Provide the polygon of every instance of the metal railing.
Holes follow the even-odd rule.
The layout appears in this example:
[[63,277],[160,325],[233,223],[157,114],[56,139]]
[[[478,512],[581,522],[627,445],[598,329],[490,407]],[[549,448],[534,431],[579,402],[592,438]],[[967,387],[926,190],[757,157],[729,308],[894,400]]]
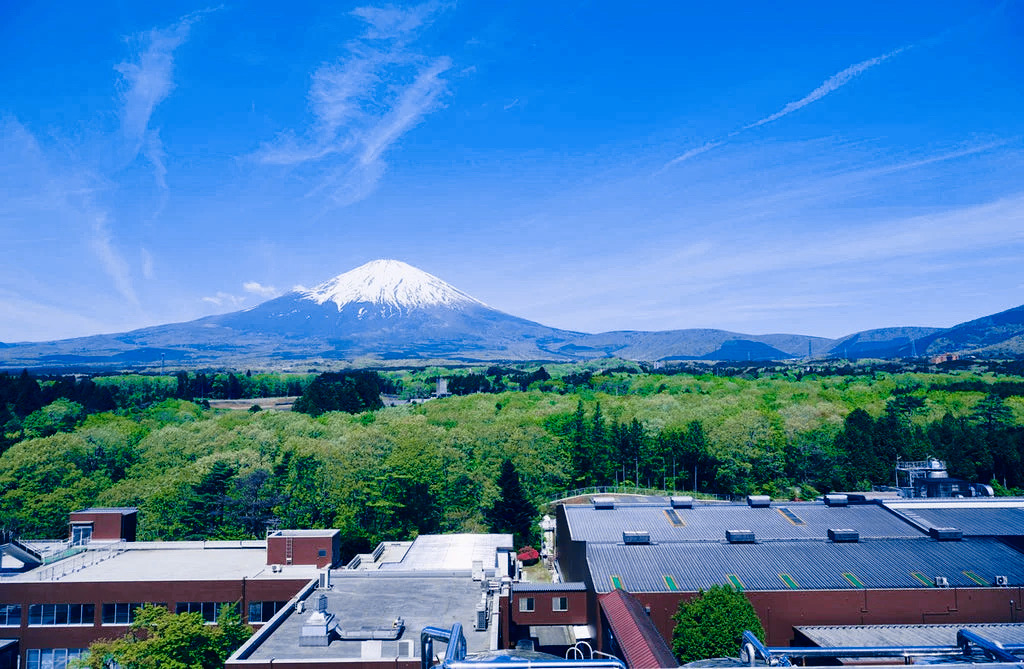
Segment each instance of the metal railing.
[[612,485],[608,486],[594,486],[576,489],[566,492],[561,496],[549,502],[553,504],[566,499],[583,496],[606,494],[625,494],[666,497],[677,496],[691,496],[695,499],[703,499],[721,501],[732,501],[735,496],[689,491],[683,491],[622,485]]

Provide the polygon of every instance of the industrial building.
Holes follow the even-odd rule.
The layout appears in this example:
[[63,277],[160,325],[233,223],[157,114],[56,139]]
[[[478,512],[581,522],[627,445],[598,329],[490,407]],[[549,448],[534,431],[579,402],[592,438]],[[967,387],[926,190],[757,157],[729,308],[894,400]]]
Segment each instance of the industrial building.
[[1005,641],[1020,638],[1024,576],[1024,500],[999,498],[941,499],[875,499],[854,495],[829,495],[817,502],[780,502],[756,495],[737,503],[703,502],[684,497],[629,500],[598,496],[586,503],[559,505],[553,521],[552,582],[525,581],[508,534],[423,535],[412,541],[389,541],[343,564],[337,530],[279,530],[262,541],[135,542],[135,509],[88,509],[71,515],[68,537],[60,542],[21,542],[12,537],[0,537],[0,668],[61,667],[94,640],[123,634],[138,603],[163,603],[174,611],[198,611],[212,623],[219,603],[236,603],[257,633],[228,660],[227,666],[252,669],[337,667],[414,669],[434,660],[433,641],[459,637],[456,666],[511,649],[604,661],[600,653],[615,655],[631,667],[676,666],[669,647],[678,603],[715,584],[731,585],[747,594],[766,630],[769,656],[787,646],[846,646],[843,637],[863,646],[897,645],[925,634],[940,635],[946,653],[964,633]]

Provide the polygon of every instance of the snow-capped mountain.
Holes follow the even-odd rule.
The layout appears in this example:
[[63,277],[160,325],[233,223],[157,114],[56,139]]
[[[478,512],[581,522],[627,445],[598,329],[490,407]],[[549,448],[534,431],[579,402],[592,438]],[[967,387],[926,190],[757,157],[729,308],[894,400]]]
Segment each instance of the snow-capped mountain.
[[556,329],[498,311],[436,277],[397,260],[376,260],[326,281],[309,290],[297,290],[247,310],[117,334],[47,342],[0,345],[0,369],[17,370],[23,367],[82,367],[189,366],[270,368],[285,365],[307,365],[327,361],[385,362],[391,360],[416,361],[565,361],[611,356],[636,360],[775,360],[827,355],[858,357],[865,355],[906,356],[909,339],[919,344],[916,350],[929,353],[977,348],[1014,354],[1024,348],[1024,306],[943,331],[924,328],[896,328],[858,333],[839,340],[788,334],[748,335],[720,330],[628,331],[587,334]]
[[443,306],[457,309],[469,306],[488,306],[432,275],[401,261],[383,259],[372,261],[324,282],[310,290],[301,292],[301,297],[323,305],[329,302],[335,304],[340,311],[353,304],[372,304],[382,316],[398,315],[413,310]]

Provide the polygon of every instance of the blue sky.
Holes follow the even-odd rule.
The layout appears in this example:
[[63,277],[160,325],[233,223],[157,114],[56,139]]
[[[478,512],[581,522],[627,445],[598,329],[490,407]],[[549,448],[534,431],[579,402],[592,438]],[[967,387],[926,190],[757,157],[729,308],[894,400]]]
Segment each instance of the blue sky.
[[869,328],[902,325],[944,326],[1024,304],[1024,2],[759,3],[463,2],[387,5],[306,2],[226,4],[97,2],[55,10],[50,3],[4,3],[0,10],[0,199],[0,341],[42,340],[124,330],[246,308],[297,286],[310,286],[376,258],[403,259],[503,311],[558,327],[584,331],[713,327],[748,333],[790,332],[834,337]]

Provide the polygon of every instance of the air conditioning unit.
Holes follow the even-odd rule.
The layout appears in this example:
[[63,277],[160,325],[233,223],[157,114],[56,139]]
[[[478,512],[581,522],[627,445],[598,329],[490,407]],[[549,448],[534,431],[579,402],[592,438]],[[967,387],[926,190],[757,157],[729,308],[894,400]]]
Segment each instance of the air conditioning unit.
[[279,573],[283,570],[283,566],[280,564],[272,564],[271,567],[271,571],[274,573]]
[[295,613],[300,614],[304,612],[305,608],[305,604],[303,600],[300,600],[295,603],[294,608]]
[[942,588],[949,587],[949,583],[947,577],[941,576],[934,576],[934,583],[936,587],[940,587]]
[[1009,585],[1008,577],[1004,575],[996,575],[994,578],[994,582],[995,586],[1001,587],[1005,587]]

